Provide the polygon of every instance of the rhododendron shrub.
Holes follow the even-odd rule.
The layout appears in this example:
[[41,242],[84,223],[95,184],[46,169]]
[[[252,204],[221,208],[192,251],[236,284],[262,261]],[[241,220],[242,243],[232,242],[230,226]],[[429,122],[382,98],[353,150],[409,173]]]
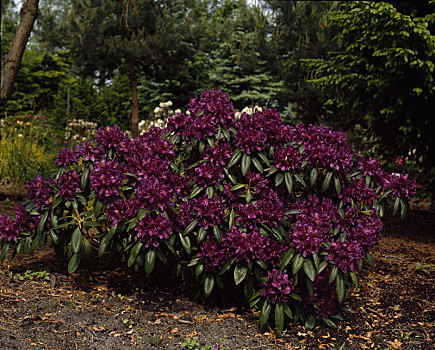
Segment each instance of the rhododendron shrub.
[[182,276],[194,276],[206,298],[217,292],[240,288],[251,305],[259,306],[261,327],[273,319],[277,330],[281,332],[287,319],[301,321],[310,329],[317,320],[334,327],[332,319],[351,288],[358,288],[357,274],[365,258],[371,263],[370,251],[381,237],[382,217],[386,208],[405,216],[408,200],[415,192],[415,181],[403,175],[385,173],[376,159],[355,159],[349,149],[344,133],[316,125],[286,126],[275,110],[256,110],[251,114],[244,113],[236,121],[232,104],[223,92],[211,90],[190,101],[188,113],[177,114],[169,120],[166,129],[151,128],[147,133],[131,139],[116,126],[99,129],[94,140],[79,144],[74,150],[62,150],[56,160],[59,169],[52,179],[35,178],[28,183],[29,199],[17,211],[15,218],[0,216],[0,227],[3,259],[10,246],[16,251],[32,251],[46,242],[48,234],[58,255],[68,258],[68,271],[73,273],[92,250],[89,241],[98,242],[98,255],[102,256],[107,249],[118,249],[124,256],[128,266],[151,273],[157,261],[172,267]]

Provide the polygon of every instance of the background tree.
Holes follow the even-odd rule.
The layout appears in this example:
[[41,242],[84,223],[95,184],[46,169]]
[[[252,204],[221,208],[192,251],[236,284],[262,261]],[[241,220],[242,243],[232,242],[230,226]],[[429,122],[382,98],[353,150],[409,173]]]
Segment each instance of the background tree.
[[[9,51],[5,56],[2,56],[1,80],[0,97],[0,105],[4,105],[11,96],[14,82],[20,66],[22,57],[34,23],[38,14],[38,6],[39,0],[27,0],[23,5],[20,11],[20,23],[17,28],[16,32]],[[2,14],[3,11],[7,4],[3,5],[2,2]]]
[[424,19],[401,14],[391,4],[367,2],[351,2],[342,4],[339,10],[330,18],[340,32],[336,39],[340,45],[340,51],[331,52],[327,59],[307,60],[316,77],[310,82],[321,88],[327,99],[326,106],[334,117],[341,116],[347,128],[358,124],[368,127],[368,131],[378,137],[384,153],[391,156],[398,155],[409,156],[425,166],[427,170],[435,164],[434,139],[435,121],[432,114],[435,109],[434,63],[435,47],[435,38],[428,29],[428,22]]

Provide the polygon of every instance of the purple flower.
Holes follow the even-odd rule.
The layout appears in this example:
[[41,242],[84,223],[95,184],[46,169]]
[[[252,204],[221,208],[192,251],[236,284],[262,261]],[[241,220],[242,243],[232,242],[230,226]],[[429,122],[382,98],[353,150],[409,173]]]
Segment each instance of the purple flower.
[[203,158],[209,160],[211,164],[215,164],[218,166],[225,166],[231,157],[233,152],[229,144],[229,143],[218,144],[220,143],[216,140],[214,148],[209,147],[208,145],[203,154]]
[[38,224],[38,221],[36,216],[32,216],[26,212],[24,205],[20,204],[17,208],[15,212],[15,219],[17,223],[17,227],[19,232],[22,233],[30,233],[34,230],[35,230]]
[[163,181],[159,181],[159,179],[155,177],[150,177],[139,184],[135,190],[135,198],[141,203],[141,207],[152,210],[159,208],[162,212],[169,206],[171,206],[174,199],[174,190],[170,185]]
[[302,156],[298,150],[293,147],[289,145],[285,147],[281,147],[276,150],[274,156],[274,161],[276,168],[281,169],[279,170],[285,171],[292,170],[294,173],[301,166],[302,162]]
[[289,276],[285,272],[274,269],[268,272],[267,282],[263,283],[263,289],[261,295],[266,297],[272,304],[288,302],[289,296],[293,290],[293,280],[289,278]]
[[197,255],[200,259],[206,270],[210,272],[217,273],[221,270],[224,265],[228,260],[226,248],[218,243],[214,236],[208,236],[206,240],[200,245]]
[[357,165],[357,169],[361,171],[364,176],[368,175],[370,176],[374,176],[381,177],[383,173],[378,160],[375,159],[370,157],[371,158],[365,159],[367,158],[363,158],[359,160]]
[[106,212],[107,217],[110,224],[116,227],[120,221],[127,221],[136,215],[138,211],[141,207],[140,202],[136,199],[129,199],[125,200],[119,199],[107,207]]
[[251,116],[245,113],[241,117],[236,124],[237,133],[236,136],[236,144],[244,153],[250,154],[256,151],[261,151],[264,147],[267,139],[267,135],[264,131],[263,127],[257,124],[255,118],[255,114]]
[[363,258],[363,251],[362,247],[360,243],[356,241],[346,241],[342,242],[340,239],[337,241],[332,241],[330,246],[328,255],[327,260],[331,261],[340,269],[345,273],[349,271],[353,272],[359,268],[361,259]]
[[351,198],[364,204],[373,205],[377,198],[377,194],[374,190],[367,186],[365,180],[362,178],[359,179],[353,178],[350,184],[344,188],[342,192],[340,193],[339,198],[342,199],[344,203],[351,203]]
[[20,231],[19,233],[19,228],[17,222],[12,219],[11,217],[3,215],[0,214],[0,241],[3,240],[10,242],[11,241],[17,241]]
[[94,147],[90,141],[86,141],[81,143],[76,146],[75,153],[78,158],[83,157],[83,162],[93,162],[104,159],[103,158],[105,153],[103,148],[102,146]]
[[[222,222],[225,216],[225,211],[226,207],[222,201],[222,200],[217,194],[213,199],[209,199],[207,195],[202,196],[204,197],[199,197],[195,198],[189,202],[189,208],[190,212],[199,220],[198,225],[204,227],[206,229],[213,226],[218,225]],[[190,214],[190,218],[193,216]]]
[[107,161],[103,160],[95,163],[90,175],[90,181],[92,188],[100,199],[104,201],[110,200],[119,195],[119,190],[123,182],[126,177],[124,173],[124,165],[123,165],[112,159]]
[[44,179],[38,174],[37,177],[29,181],[26,185],[28,192],[29,199],[33,199],[35,204],[36,204],[38,209],[43,209],[44,206],[48,205],[52,202],[53,186],[55,186],[55,182],[50,178]]
[[75,170],[63,173],[57,180],[57,184],[59,189],[60,194],[65,201],[70,201],[74,199],[74,193],[80,191],[80,176]]
[[55,160],[55,163],[59,166],[63,166],[70,165],[76,163],[77,163],[78,159],[77,160],[77,155],[73,150],[68,148],[65,148],[59,152]]
[[135,228],[136,234],[142,243],[143,242],[145,247],[153,246],[158,247],[163,239],[168,239],[171,234],[172,234],[171,223],[165,215],[160,214],[156,214],[154,211],[150,213],[146,213],[145,217],[141,220],[140,220]]
[[198,165],[194,168],[194,172],[190,172],[189,174],[198,185],[214,185],[219,183],[220,179],[224,178],[223,170],[210,162],[205,162]]
[[111,127],[101,128],[96,132],[95,140],[99,146],[102,146],[106,151],[112,148],[116,148],[122,142],[126,140],[126,137],[123,131],[116,124]]
[[262,259],[267,264],[271,265],[279,261],[282,249],[277,242],[268,237],[262,235],[258,229],[249,230],[241,229],[234,225],[227,233],[223,235],[222,241],[222,245],[226,250],[228,257],[232,257],[236,261],[241,261],[249,263],[256,259]]
[[382,179],[383,183],[383,188],[384,192],[389,189],[393,190],[392,195],[397,196],[401,198],[409,200],[416,192],[416,178],[410,179],[409,178],[408,174],[402,175],[404,174],[389,174],[385,173]]

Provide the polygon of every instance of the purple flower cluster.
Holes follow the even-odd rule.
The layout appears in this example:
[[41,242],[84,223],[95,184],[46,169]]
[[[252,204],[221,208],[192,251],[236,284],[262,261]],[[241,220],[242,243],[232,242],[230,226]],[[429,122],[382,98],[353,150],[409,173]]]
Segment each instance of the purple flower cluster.
[[78,160],[77,155],[73,150],[68,148],[63,148],[58,154],[55,160],[55,163],[59,166],[63,166],[70,165],[76,163],[77,163]]
[[293,247],[305,257],[311,254],[318,252],[332,229],[334,221],[338,219],[338,210],[331,200],[325,197],[322,201],[315,195],[313,195],[300,202],[296,203],[292,208],[300,211],[293,219],[294,224],[291,228],[287,240],[287,244],[291,247]]
[[74,151],[77,158],[81,158],[82,157],[83,162],[94,162],[99,160],[103,160],[105,152],[104,151],[103,146],[99,146],[95,147],[92,145],[91,141],[86,141],[77,145],[75,151]]
[[108,149],[112,148],[116,149],[121,143],[126,141],[126,137],[124,133],[119,126],[115,125],[111,127],[101,128],[96,132],[95,140],[99,146],[103,147],[105,151],[110,150]]
[[217,166],[225,166],[231,157],[233,152],[232,151],[231,147],[228,142],[220,144],[217,140],[213,148],[209,147],[209,146],[205,149],[203,154],[203,158],[209,160],[211,164],[213,164]]
[[345,212],[344,219],[338,219],[338,226],[342,232],[345,232],[347,239],[354,240],[360,243],[365,252],[367,252],[381,239],[382,222],[379,217],[373,211],[370,216],[368,215],[364,215],[360,213],[352,207],[348,207]]
[[361,260],[363,257],[363,251],[362,247],[360,243],[356,241],[346,241],[342,242],[340,239],[336,241],[332,241],[329,249],[329,253],[326,260],[332,261],[339,269],[345,273],[349,271],[353,272],[359,268]]
[[287,302],[291,293],[293,292],[293,280],[289,278],[288,274],[282,271],[280,271],[273,269],[268,272],[267,282],[263,283],[262,287],[261,296],[265,296],[272,304],[281,303]]
[[274,158],[275,167],[283,171],[287,171],[291,170],[294,172],[301,167],[302,160],[302,156],[299,151],[289,144],[288,146],[279,148],[275,151]]
[[112,159],[106,161],[104,160],[94,163],[94,166],[90,174],[90,181],[92,188],[100,199],[104,201],[107,201],[112,199],[119,195],[119,190],[123,182],[126,178],[125,171],[125,166]]
[[410,179],[408,174],[385,174],[383,178],[383,184],[384,190],[390,189],[393,190],[392,195],[397,196],[403,199],[409,200],[416,192],[416,178]]
[[203,162],[195,167],[194,170],[189,172],[189,176],[193,179],[193,181],[199,185],[214,185],[219,184],[220,181],[224,176],[223,170],[219,167],[216,167],[213,163],[209,162]]
[[161,181],[154,177],[152,177],[147,179],[140,182],[135,190],[135,199],[140,202],[142,208],[145,208],[151,210],[158,208],[163,211],[169,206],[171,206],[174,198],[174,191],[172,187],[167,182]]
[[261,223],[273,227],[277,227],[281,224],[284,217],[285,210],[283,205],[278,196],[274,191],[270,190],[269,192],[269,196],[262,196],[259,200],[248,204],[244,203],[240,203],[234,208],[237,215],[236,221],[243,227],[247,227],[252,229],[259,226]]
[[383,173],[383,172],[380,165],[378,160],[375,159],[370,157],[371,158],[365,159],[367,158],[362,158],[358,161],[357,168],[357,169],[361,171],[364,176],[368,175],[374,177],[382,177]]
[[71,201],[74,197],[74,193],[80,191],[80,175],[74,170],[67,172],[63,173],[57,180],[57,184],[60,194],[65,201]]
[[1,215],[0,213],[0,241],[4,240],[9,242],[12,241],[17,241],[20,231],[19,233],[19,228],[17,222],[10,217],[9,216]]
[[208,198],[205,194],[204,196],[195,198],[187,202],[181,202],[179,209],[179,221],[181,226],[185,227],[195,218],[199,219],[198,225],[206,229],[213,226],[218,225],[222,222],[225,216],[226,207],[221,198],[217,195],[212,199]]
[[187,139],[191,139],[195,138],[199,140],[215,135],[219,125],[227,130],[234,122],[234,110],[232,105],[226,94],[218,90],[205,91],[198,99],[192,99],[189,104],[189,114],[185,113],[179,114],[169,119],[167,129],[179,135],[184,135]]
[[129,199],[125,200],[121,199],[118,199],[107,207],[106,212],[107,217],[110,224],[114,226],[117,226],[119,222],[127,221],[134,217],[138,211],[141,207],[140,202],[136,199]]
[[28,192],[29,199],[32,199],[37,206],[38,209],[42,209],[48,205],[52,202],[53,188],[56,184],[51,178],[47,179],[43,179],[39,174],[36,178],[30,180],[26,185]]
[[171,223],[165,215],[161,214],[157,214],[154,212],[146,213],[145,217],[141,220],[140,220],[135,228],[136,234],[140,241],[144,243],[145,247],[153,246],[158,247],[163,239],[168,239],[172,232]]
[[352,198],[357,201],[364,204],[373,205],[377,198],[377,193],[366,184],[364,178],[353,178],[350,184],[344,188],[342,192],[340,193],[339,198],[342,199],[344,203],[350,203],[350,199]]
[[351,169],[353,162],[353,156],[347,143],[345,134],[342,132],[335,132],[330,128],[319,125],[309,125],[307,130],[304,126],[305,125],[301,124],[292,130],[292,141],[304,146],[304,160],[308,161],[312,167],[322,168],[330,168],[347,172]]
[[222,241],[220,245],[215,238],[208,238],[200,247],[197,255],[208,271],[218,272],[229,259],[233,259],[238,262],[244,262],[249,263],[256,259],[262,259],[267,265],[272,266],[276,264],[280,259],[280,255],[283,249],[276,241],[269,237],[263,236],[258,229],[251,230],[241,229],[235,225],[229,231],[222,235]]

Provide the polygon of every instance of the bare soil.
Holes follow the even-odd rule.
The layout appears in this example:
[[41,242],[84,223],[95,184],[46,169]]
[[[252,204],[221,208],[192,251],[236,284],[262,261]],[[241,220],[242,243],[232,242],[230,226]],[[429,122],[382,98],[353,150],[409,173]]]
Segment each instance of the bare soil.
[[[280,337],[270,330],[260,330],[258,324],[258,311],[250,310],[234,300],[220,301],[210,304],[193,301],[188,286],[173,280],[163,274],[146,275],[129,270],[113,255],[105,255],[103,259],[94,260],[89,268],[68,276],[65,267],[58,263],[49,245],[31,255],[21,255],[12,260],[8,257],[0,266],[0,348],[6,349],[187,349],[180,345],[188,338],[196,337],[201,346],[219,344],[225,339],[223,344],[230,349],[356,349],[435,349],[435,215],[433,201],[420,199],[412,202],[412,209],[405,220],[390,218],[385,222],[382,242],[373,250],[374,268],[366,264],[360,275],[360,289],[351,293],[345,304],[351,310],[341,313],[345,320],[338,323],[338,329],[334,330],[321,326],[309,331],[298,325],[290,325]],[[0,214],[12,214],[19,202],[26,198],[23,189],[2,186],[0,190]]]

